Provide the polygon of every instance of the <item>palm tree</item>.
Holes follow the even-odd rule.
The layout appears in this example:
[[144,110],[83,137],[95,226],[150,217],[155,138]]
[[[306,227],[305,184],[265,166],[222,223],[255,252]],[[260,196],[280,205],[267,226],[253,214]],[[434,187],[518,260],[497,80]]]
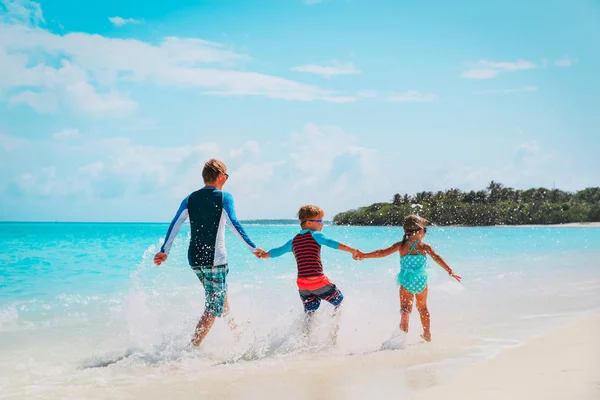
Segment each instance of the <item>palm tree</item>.
[[503,184],[496,182],[492,180],[489,184],[487,188],[487,189],[490,193],[490,202],[494,202],[498,199],[498,195],[504,186]]

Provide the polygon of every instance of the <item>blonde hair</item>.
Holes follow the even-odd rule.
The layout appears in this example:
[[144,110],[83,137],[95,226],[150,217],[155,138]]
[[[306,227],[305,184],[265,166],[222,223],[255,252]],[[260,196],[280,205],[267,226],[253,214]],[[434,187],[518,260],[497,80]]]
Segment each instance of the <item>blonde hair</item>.
[[324,212],[320,207],[313,205],[304,205],[299,209],[298,214],[298,218],[302,224],[303,223],[320,215],[325,213]]
[[202,176],[205,183],[215,182],[220,173],[225,173],[226,169],[226,165],[221,161],[213,158],[213,159],[208,160],[205,164],[202,172]]

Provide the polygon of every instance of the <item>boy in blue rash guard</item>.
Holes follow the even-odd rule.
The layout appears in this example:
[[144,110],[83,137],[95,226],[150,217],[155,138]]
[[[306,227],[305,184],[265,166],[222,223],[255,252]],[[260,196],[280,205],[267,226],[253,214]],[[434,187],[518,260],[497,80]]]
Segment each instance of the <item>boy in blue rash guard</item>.
[[[342,293],[328,278],[324,273],[320,254],[322,246],[349,252],[358,257],[358,250],[325,236],[321,231],[323,227],[324,212],[319,206],[307,205],[300,208],[298,215],[302,229],[297,235],[282,246],[257,255],[261,258],[279,257],[289,252],[293,252],[297,265],[297,285],[307,319],[306,330],[307,335],[310,330],[310,325],[315,311],[319,308],[322,299],[335,306],[334,315],[339,315],[339,309],[344,298]],[[331,340],[336,344],[338,327],[337,320]]]
[[[159,252],[154,256],[154,264],[159,265],[165,262],[173,242],[180,228],[187,218],[190,218],[191,237],[188,249],[188,262],[204,287],[205,291],[205,310],[196,328],[192,343],[198,347],[211,328],[216,318],[227,314],[228,309],[226,276],[229,272],[225,244],[225,225],[229,224],[234,233],[239,237],[257,257],[265,251],[256,247],[249,237],[236,217],[233,198],[229,193],[223,192],[222,188],[229,176],[225,164],[221,161],[212,158],[205,164],[202,174],[205,186],[186,197],[182,202],[168,229],[164,242]],[[230,326],[235,327],[231,319]]]

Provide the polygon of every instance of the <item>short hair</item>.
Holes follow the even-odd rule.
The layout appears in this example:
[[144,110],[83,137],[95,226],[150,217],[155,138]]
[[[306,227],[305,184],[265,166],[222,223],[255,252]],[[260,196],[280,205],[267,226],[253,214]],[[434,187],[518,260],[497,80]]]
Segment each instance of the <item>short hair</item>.
[[417,232],[425,227],[429,225],[429,221],[422,217],[415,215],[409,215],[404,218],[403,226],[404,232],[410,234]]
[[320,207],[313,205],[304,205],[299,209],[298,214],[298,218],[301,222],[305,222],[309,220],[319,216],[319,215],[324,214],[324,212]]
[[220,173],[225,173],[226,169],[226,165],[221,161],[213,158],[213,159],[208,160],[205,164],[202,172],[202,176],[205,183],[208,182],[214,182],[218,177]]

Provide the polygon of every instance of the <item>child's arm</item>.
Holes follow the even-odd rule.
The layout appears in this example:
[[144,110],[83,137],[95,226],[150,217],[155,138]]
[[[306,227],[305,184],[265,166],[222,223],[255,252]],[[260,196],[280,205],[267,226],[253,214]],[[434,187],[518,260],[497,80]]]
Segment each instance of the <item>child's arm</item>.
[[387,248],[376,250],[368,253],[364,253],[361,259],[364,258],[380,258],[388,256],[394,253],[399,251],[401,243],[399,242],[398,242]]
[[444,269],[448,272],[448,274],[459,282],[461,281],[461,277],[455,274],[454,273],[450,267],[440,255],[436,253],[434,249],[429,245],[424,243],[422,243],[422,248],[425,252],[431,256],[433,260],[437,263]]
[[277,248],[271,249],[271,250],[267,252],[263,252],[262,254],[258,255],[260,259],[261,258],[265,258],[278,257],[289,252],[292,252],[292,239],[285,243],[284,245]]
[[354,255],[360,253],[358,250],[347,245],[327,237],[321,232],[314,231],[312,233],[313,237],[319,245],[323,246],[324,245],[331,248],[348,252]]
[[339,243],[338,247],[336,248],[339,250],[345,251],[353,254],[353,255],[359,252],[360,251],[342,243]]

